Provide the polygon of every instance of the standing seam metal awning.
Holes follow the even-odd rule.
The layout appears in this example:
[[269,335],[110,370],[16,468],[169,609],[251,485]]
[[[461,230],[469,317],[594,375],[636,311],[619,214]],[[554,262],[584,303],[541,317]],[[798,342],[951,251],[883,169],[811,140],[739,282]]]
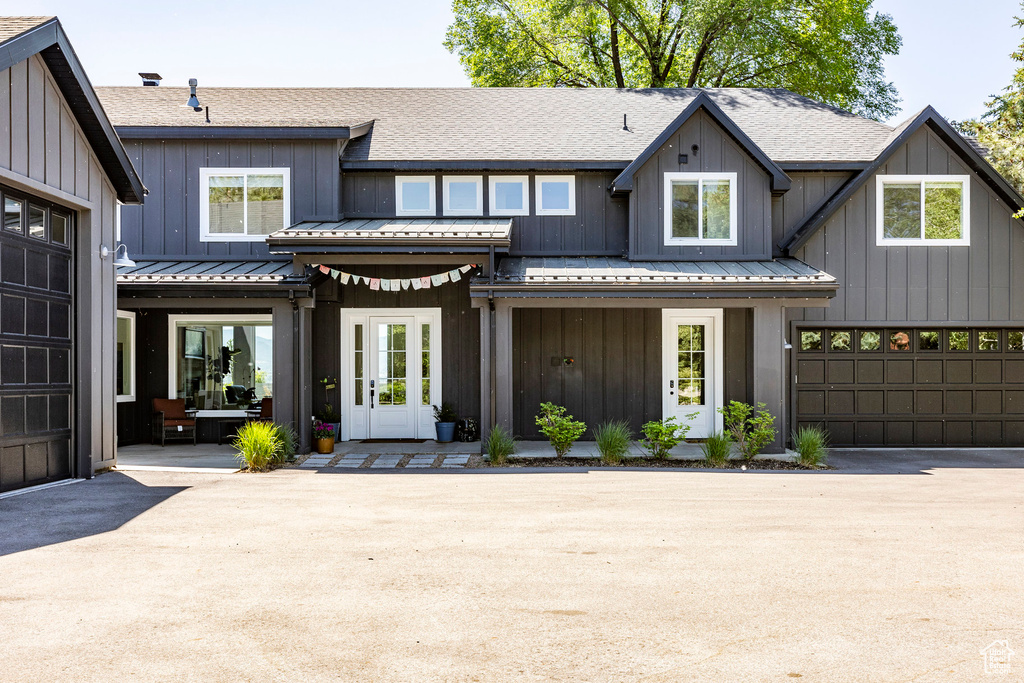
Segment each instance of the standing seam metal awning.
[[268,236],[267,241],[273,253],[371,252],[379,253],[408,252],[412,248],[419,252],[426,251],[457,253],[485,253],[491,248],[506,252],[510,246],[511,218],[387,218],[383,219],[348,219],[335,222],[302,222]]
[[139,260],[134,267],[120,269],[117,274],[118,286],[133,285],[275,285],[294,280],[296,284],[302,284],[302,276],[294,275],[291,261],[253,261],[235,261]]

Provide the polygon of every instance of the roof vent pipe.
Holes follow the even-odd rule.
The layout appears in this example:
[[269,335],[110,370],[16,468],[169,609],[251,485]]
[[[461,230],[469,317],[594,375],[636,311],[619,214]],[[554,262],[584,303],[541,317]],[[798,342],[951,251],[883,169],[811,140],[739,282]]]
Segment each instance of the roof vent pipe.
[[143,86],[159,86],[162,77],[158,73],[146,72],[138,72],[143,81]]
[[193,78],[189,80],[190,92],[190,96],[186,104],[187,107],[191,107],[194,111],[199,112],[203,111],[196,94],[197,83],[197,79]]

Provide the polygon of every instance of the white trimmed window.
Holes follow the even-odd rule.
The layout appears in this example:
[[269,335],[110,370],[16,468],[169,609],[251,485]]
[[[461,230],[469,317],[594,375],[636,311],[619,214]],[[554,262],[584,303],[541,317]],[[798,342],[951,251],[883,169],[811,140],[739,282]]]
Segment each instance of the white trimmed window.
[[448,216],[483,216],[483,208],[482,176],[443,176],[443,215]]
[[290,226],[290,168],[200,168],[200,241],[262,241],[267,235]]
[[876,180],[876,233],[878,246],[896,245],[969,246],[969,224],[970,208],[969,197],[970,177],[961,175],[877,175]]
[[665,173],[665,245],[704,245],[733,246],[737,244],[737,173]]
[[570,216],[576,214],[575,177],[570,175],[539,175],[535,177],[536,215],[541,216]]
[[494,216],[524,216],[529,215],[529,185],[527,176],[489,176],[489,215]]
[[396,216],[436,216],[435,183],[435,176],[396,176]]
[[136,316],[135,312],[117,310],[116,317],[116,402],[131,402],[135,400],[135,324]]

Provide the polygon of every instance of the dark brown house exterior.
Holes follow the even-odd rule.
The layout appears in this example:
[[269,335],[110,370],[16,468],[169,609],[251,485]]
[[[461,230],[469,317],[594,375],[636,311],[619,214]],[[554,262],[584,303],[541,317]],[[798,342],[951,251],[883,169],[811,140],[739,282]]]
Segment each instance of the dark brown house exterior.
[[326,399],[340,412],[341,438],[434,438],[431,405],[449,401],[461,416],[506,426],[524,439],[539,438],[532,419],[542,401],[556,402],[590,425],[623,418],[636,430],[647,420],[694,414],[692,437],[722,428],[716,409],[731,399],[765,403],[780,427],[776,450],[800,424],[825,424],[836,445],[1021,445],[1024,441],[1024,227],[1012,215],[1024,200],[931,108],[895,129],[781,90],[433,89],[198,89],[201,111],[183,107],[188,90],[162,87],[100,88],[98,92],[149,192],[145,205],[121,207],[121,239],[138,265],[118,274],[118,308],[136,350],[135,381],[118,400],[119,443],[149,440],[152,397],[182,397],[209,419],[206,438],[216,438],[216,419],[272,396],[276,419],[295,423],[307,438],[311,417]]

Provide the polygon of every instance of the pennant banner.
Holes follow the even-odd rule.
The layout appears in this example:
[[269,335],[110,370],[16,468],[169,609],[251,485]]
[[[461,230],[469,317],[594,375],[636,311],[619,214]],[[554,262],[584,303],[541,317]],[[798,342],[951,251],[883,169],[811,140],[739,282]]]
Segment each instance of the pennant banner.
[[462,275],[477,267],[477,264],[468,264],[443,272],[416,278],[387,279],[373,278],[352,274],[335,269],[325,265],[311,264],[312,268],[339,281],[343,285],[351,284],[356,285],[364,284],[369,286],[371,290],[395,292],[411,288],[415,290],[437,287],[449,282],[458,282],[462,279]]

